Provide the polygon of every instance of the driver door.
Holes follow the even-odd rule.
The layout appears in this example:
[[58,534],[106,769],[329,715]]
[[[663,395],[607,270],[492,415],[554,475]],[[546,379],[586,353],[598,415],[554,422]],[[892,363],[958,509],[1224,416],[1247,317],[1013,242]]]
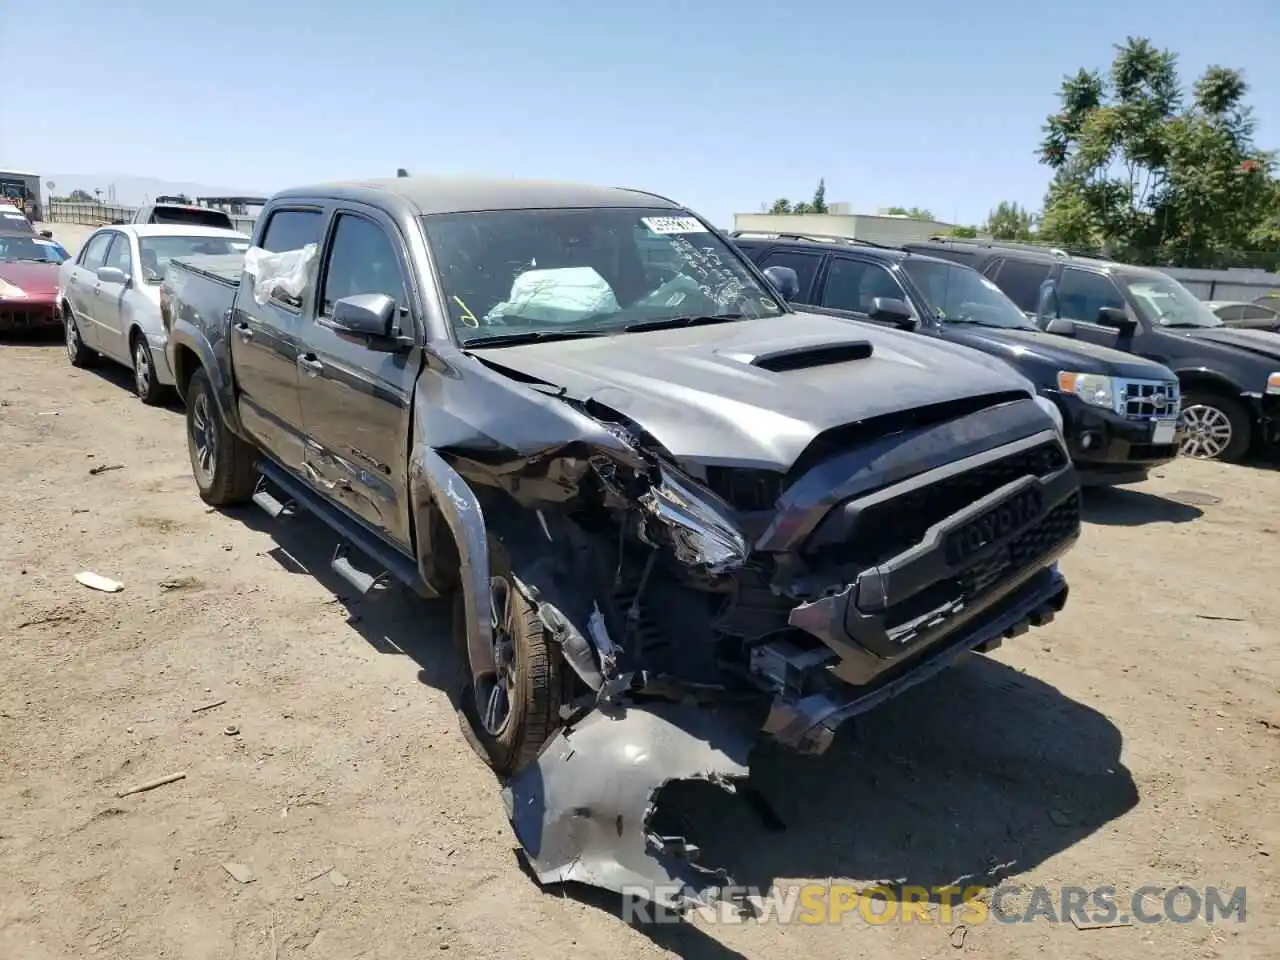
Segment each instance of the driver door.
[[1076,338],[1127,352],[1132,352],[1132,334],[1123,335],[1118,329],[1098,323],[1099,312],[1104,308],[1116,308],[1130,313],[1124,296],[1111,277],[1101,274],[1065,266],[1061,276],[1053,286],[1047,300],[1048,318],[1066,319],[1074,322]]
[[896,277],[882,265],[866,260],[837,255],[833,256],[823,276],[819,278],[817,304],[855,319],[872,322],[869,311],[873,300],[878,297],[897,299],[910,304],[910,299]]
[[80,338],[86,347],[97,350],[99,345],[94,314],[95,295],[99,283],[96,272],[98,268],[103,265],[115,231],[103,230],[93,235],[86,244],[77,262],[70,272],[64,292],[70,304]]
[[103,265],[121,270],[126,279],[124,283],[100,282],[96,289],[93,305],[94,324],[96,329],[97,349],[111,358],[123,363],[131,363],[130,349],[127,340],[127,333],[123,328],[123,299],[132,279],[133,257],[131,247],[131,238],[120,232],[115,232]]

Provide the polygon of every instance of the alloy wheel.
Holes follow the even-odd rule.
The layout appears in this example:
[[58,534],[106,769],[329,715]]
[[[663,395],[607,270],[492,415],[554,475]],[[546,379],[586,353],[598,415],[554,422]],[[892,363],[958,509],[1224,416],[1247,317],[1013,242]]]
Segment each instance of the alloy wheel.
[[1181,454],[1192,458],[1212,459],[1221,455],[1230,444],[1233,436],[1233,429],[1229,418],[1225,412],[1215,407],[1204,404],[1196,404],[1182,409],[1180,417],[1185,433],[1180,450]]
[[491,625],[493,658],[496,670],[477,681],[475,691],[477,710],[484,729],[490,736],[499,737],[510,722],[512,706],[517,696],[515,650],[518,612],[510,582],[505,577],[491,577],[490,582]]

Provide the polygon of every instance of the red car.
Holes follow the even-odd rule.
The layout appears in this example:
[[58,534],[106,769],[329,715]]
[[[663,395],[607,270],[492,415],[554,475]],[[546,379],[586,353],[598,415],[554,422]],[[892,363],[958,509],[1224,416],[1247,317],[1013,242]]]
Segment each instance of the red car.
[[57,306],[58,266],[69,256],[66,250],[54,241],[28,232],[0,231],[0,333],[28,330],[59,329],[62,321]]

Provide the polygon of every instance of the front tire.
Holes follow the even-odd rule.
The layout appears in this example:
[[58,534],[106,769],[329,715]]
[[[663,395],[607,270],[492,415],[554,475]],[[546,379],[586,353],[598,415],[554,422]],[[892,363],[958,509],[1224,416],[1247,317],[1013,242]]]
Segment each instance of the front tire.
[[214,397],[211,383],[203,369],[198,369],[192,376],[188,385],[186,414],[188,446],[193,473],[201,498],[211,506],[219,507],[245,503],[252,496],[256,483],[256,474],[253,465],[253,448],[227,428]]
[[68,304],[64,303],[62,308],[64,327],[64,340],[69,361],[73,367],[82,368],[90,367],[96,362],[97,354],[85,346],[80,336],[73,312]]
[[1198,459],[1218,460],[1226,462],[1237,462],[1244,457],[1250,447],[1253,421],[1248,409],[1234,398],[1212,392],[1190,391],[1183,394],[1180,416],[1180,424],[1184,430],[1184,438],[1179,450],[1181,455]]
[[[515,773],[537,756],[546,741],[560,725],[559,710],[563,698],[558,652],[533,607],[516,586],[501,544],[491,535],[489,584],[496,672],[473,682],[469,662],[463,694],[463,710],[494,771],[504,777]],[[466,664],[466,624],[462,591],[469,588],[462,579],[455,594],[454,622]]]

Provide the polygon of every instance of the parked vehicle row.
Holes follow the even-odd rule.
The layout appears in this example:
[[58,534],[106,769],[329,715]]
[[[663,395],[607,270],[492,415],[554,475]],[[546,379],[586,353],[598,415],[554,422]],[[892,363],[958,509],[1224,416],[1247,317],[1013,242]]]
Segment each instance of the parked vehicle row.
[[84,367],[103,357],[132,368],[136,393],[144,402],[152,405],[162,402],[175,381],[165,353],[166,338],[160,312],[160,288],[169,262],[176,257],[194,254],[223,254],[248,250],[250,237],[237,231],[181,224],[177,225],[116,225],[98,230],[88,238],[75,258],[66,258],[58,270],[58,303],[71,364]]
[[426,596],[452,596],[465,681],[462,702],[492,765],[504,777],[512,824],[542,882],[577,880],[609,887],[648,881],[664,899],[678,880],[695,899],[713,877],[690,863],[692,849],[646,831],[656,791],[671,779],[744,777],[756,735],[808,753],[825,750],[839,724],[939,672],[964,650],[984,651],[1051,620],[1068,598],[1057,561],[1080,534],[1080,494],[1056,407],[1004,361],[944,340],[792,307],[753,262],[696,214],[662,197],[631,190],[512,182],[400,179],[289,190],[267,202],[247,253],[174,258],[160,289],[168,366],[186,405],[189,454],[199,495],[215,507],[250,501],[281,522],[302,511],[323,520],[338,539],[331,568],[362,596],[395,579]]
[[1230,328],[1182,285],[1161,271],[1024,245],[937,239],[904,245],[908,251],[952,260],[973,267],[1001,288],[1043,330],[1075,342],[1097,344],[1153,360],[1171,369],[1181,385],[1182,452],[1191,456],[1236,461],[1256,446],[1280,444],[1280,336],[1265,330]]
[[928,336],[979,350],[1005,362],[1028,379],[1060,411],[1070,452],[1084,482],[1114,484],[1141,481],[1152,468],[1174,459],[1178,450],[1179,383],[1168,367],[1133,355],[1083,342],[1071,342],[1040,331],[996,285],[975,271],[947,260],[908,251],[834,239],[824,240],[795,237],[752,237],[736,233],[735,242],[762,267],[785,269],[783,294],[798,305],[860,320],[902,326]]

